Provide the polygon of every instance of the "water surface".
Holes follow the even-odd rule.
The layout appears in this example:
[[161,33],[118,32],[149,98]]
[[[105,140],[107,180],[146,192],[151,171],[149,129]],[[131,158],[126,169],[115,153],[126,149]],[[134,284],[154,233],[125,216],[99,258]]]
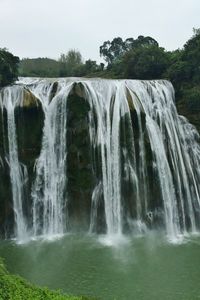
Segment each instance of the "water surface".
[[160,234],[152,233],[145,236],[123,239],[121,243],[100,237],[74,234],[67,235],[61,239],[52,241],[32,241],[26,244],[18,245],[13,241],[2,241],[0,244],[0,256],[4,257],[8,268],[13,273],[18,274],[24,277],[33,283],[55,289],[62,289],[64,292],[79,295],[89,295],[98,297],[98,299],[135,300],[190,300],[200,299],[200,237],[187,238],[183,244],[169,244]]

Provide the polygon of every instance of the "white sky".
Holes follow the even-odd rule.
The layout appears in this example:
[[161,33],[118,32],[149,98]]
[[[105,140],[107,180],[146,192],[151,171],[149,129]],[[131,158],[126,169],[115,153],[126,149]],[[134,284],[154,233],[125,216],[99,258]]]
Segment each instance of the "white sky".
[[161,46],[169,50],[174,50],[182,47],[187,40],[193,35],[192,28],[200,28],[200,0],[95,0],[0,0],[0,48],[6,47],[14,54],[21,58],[26,57],[43,57],[58,58],[61,53],[65,53],[72,48],[80,51],[84,59],[92,59],[100,61],[99,52],[99,47],[107,40],[111,40],[115,37],[121,36],[124,39],[130,37],[137,38],[139,35],[150,36],[157,40]]

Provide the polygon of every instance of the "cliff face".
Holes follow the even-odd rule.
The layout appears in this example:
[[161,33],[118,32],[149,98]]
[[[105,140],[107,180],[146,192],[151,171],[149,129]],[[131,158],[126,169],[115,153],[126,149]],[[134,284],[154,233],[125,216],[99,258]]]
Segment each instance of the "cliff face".
[[193,105],[190,101],[186,102],[185,100],[180,100],[177,104],[177,109],[179,114],[182,115],[188,119],[190,123],[194,125],[197,129],[200,134],[200,100],[197,104]]
[[[17,142],[16,146],[18,150],[18,157],[19,161],[22,166],[22,172],[27,172],[27,182],[24,182],[25,198],[26,200],[23,204],[23,208],[27,215],[27,216],[31,214],[31,185],[34,175],[34,164],[39,155],[41,147],[41,143],[44,121],[44,115],[40,101],[28,90],[22,87],[20,101],[15,105],[14,112],[14,117],[15,121]],[[10,175],[9,152],[9,139],[8,126],[10,126],[8,119],[8,111],[6,108],[6,92],[3,88],[1,92],[0,130],[0,159],[1,157],[0,170],[0,226],[2,235],[13,233],[14,222],[13,199]]]
[[90,108],[83,89],[80,84],[75,84],[70,93],[67,104],[68,117],[67,118],[67,156],[68,200],[68,207],[70,219],[69,222],[73,228],[80,228],[80,223],[82,228],[88,228],[89,224],[90,216],[89,214],[91,205],[92,192],[96,184],[96,180],[93,165],[92,150],[90,142],[89,129],[89,122],[88,115]]

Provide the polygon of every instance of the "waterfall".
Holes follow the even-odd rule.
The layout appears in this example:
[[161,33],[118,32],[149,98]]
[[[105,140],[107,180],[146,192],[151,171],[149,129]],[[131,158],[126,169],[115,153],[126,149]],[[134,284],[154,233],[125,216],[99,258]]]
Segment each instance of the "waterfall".
[[[90,216],[89,227],[89,232],[101,231],[102,223],[108,236],[120,236],[125,232],[132,232],[136,229],[141,230],[148,227],[161,227],[165,229],[169,241],[175,241],[190,233],[195,233],[199,230],[200,204],[200,137],[196,130],[185,118],[178,115],[176,109],[174,101],[174,91],[170,82],[163,80],[150,81],[124,80],[81,79],[77,78],[61,79],[41,79],[21,78],[17,85],[3,90],[1,98],[2,106],[7,110],[9,155],[10,176],[13,196],[13,209],[15,213],[16,233],[17,238],[22,239],[27,233],[27,226],[29,235],[49,237],[64,234],[70,221],[70,215],[68,191],[69,187],[68,178],[70,171],[68,167],[68,148],[70,144],[68,128],[70,108],[67,103],[72,93],[77,97],[89,104],[89,110],[85,115],[85,125],[87,126],[90,143],[90,154],[86,166],[90,168],[95,183],[88,187],[90,194],[90,208],[86,208],[83,201],[82,209],[89,210],[86,215]],[[31,212],[27,218],[22,207],[25,200],[24,188],[27,180],[27,168],[19,162],[17,140],[15,124],[15,108],[23,97],[22,92],[24,88],[28,89],[41,103],[44,114],[44,126],[40,153],[35,163],[34,175],[29,196],[31,205]],[[73,199],[70,199],[70,205],[73,206]],[[81,91],[76,90],[77,85]]]
[[[123,82],[113,81],[114,82],[98,81],[96,82],[84,82],[87,97],[91,107],[91,111],[95,112],[90,121],[90,127],[93,127],[95,115],[97,119],[97,129],[93,128],[90,130],[91,142],[94,146],[100,145],[101,151],[102,174],[103,192],[107,230],[108,235],[122,235],[122,218],[121,189],[121,162],[120,155],[121,157],[120,142],[120,120],[128,111],[128,106],[126,98],[126,91]],[[94,191],[96,195],[97,186]],[[96,197],[94,197],[94,201],[97,202]]]
[[59,87],[60,91],[51,100],[50,97],[53,84],[46,84],[40,83],[35,87],[31,88],[32,92],[39,98],[42,103],[45,114],[45,120],[43,132],[42,149],[39,157],[36,163],[36,178],[32,188],[33,208],[33,236],[41,235],[51,237],[57,235],[62,235],[66,230],[66,206],[67,200],[66,189],[67,179],[66,175],[67,163],[66,159],[67,155],[66,142],[67,120],[67,98],[73,84],[63,85],[61,83]]
[[24,187],[28,180],[27,172],[26,167],[19,162],[18,155],[18,150],[16,130],[15,119],[14,111],[15,113],[15,107],[20,104],[23,98],[23,89],[19,87],[8,87],[3,90],[1,100],[1,105],[2,111],[6,108],[7,118],[8,145],[8,161],[10,172],[10,176],[12,191],[13,202],[13,206],[15,222],[15,235],[18,240],[22,241],[27,238],[27,231],[26,218],[24,213],[23,206],[25,200]]
[[[188,152],[186,138],[190,140],[192,137],[191,133],[186,136],[186,132],[181,124],[180,118],[177,113],[174,102],[174,93],[173,88],[169,82],[165,81],[144,82],[134,81],[128,81],[128,88],[136,93],[142,104],[146,115],[146,125],[155,162],[156,170],[158,174],[161,191],[163,200],[166,229],[168,237],[173,240],[182,232],[186,233],[186,214],[191,232],[196,232],[196,224],[194,206],[199,207],[199,192],[198,188],[199,176],[196,183],[194,179],[196,171],[191,165],[191,159],[197,156],[197,151],[191,150],[190,155]],[[194,148],[199,148],[199,146],[193,138]],[[188,184],[192,178],[192,185]],[[187,214],[185,210],[187,208]]]

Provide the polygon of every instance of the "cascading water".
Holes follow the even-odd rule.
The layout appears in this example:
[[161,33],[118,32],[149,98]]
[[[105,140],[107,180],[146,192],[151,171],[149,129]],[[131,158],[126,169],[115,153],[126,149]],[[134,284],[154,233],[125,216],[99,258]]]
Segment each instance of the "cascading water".
[[8,116],[8,133],[10,174],[13,193],[13,203],[15,215],[17,237],[21,239],[29,225],[29,231],[34,236],[42,235],[46,237],[58,235],[65,233],[68,221],[68,162],[68,117],[69,111],[68,100],[76,84],[82,87],[81,98],[89,104],[89,111],[86,116],[93,160],[93,165],[95,184],[91,189],[91,204],[89,209],[90,221],[89,232],[95,231],[99,224],[105,223],[105,229],[108,236],[120,236],[126,231],[131,231],[137,227],[142,231],[148,226],[164,226],[169,240],[174,241],[190,232],[195,233],[199,230],[200,192],[200,154],[199,135],[193,126],[188,123],[183,117],[178,116],[174,102],[174,93],[172,85],[166,81],[106,80],[95,79],[89,80],[72,78],[55,80],[23,79],[17,84],[27,87],[41,102],[45,117],[42,142],[40,154],[35,164],[35,176],[32,183],[31,194],[31,216],[32,220],[27,223],[23,212],[23,186],[25,180],[17,153],[17,143],[14,114],[15,104],[21,96],[17,96],[11,91],[22,91],[23,87],[13,87],[3,92],[4,98],[2,107],[6,108]]
[[19,241],[24,241],[27,237],[27,228],[26,219],[23,208],[23,204],[25,200],[24,189],[25,184],[28,180],[26,167],[19,162],[18,155],[18,150],[17,141],[15,119],[14,112],[16,106],[20,104],[23,99],[23,89],[20,87],[14,86],[16,87],[9,87],[4,89],[0,98],[0,102],[2,110],[5,109],[7,114],[7,121],[8,143],[8,160],[10,172],[10,176],[12,191],[13,202],[13,206],[15,222],[15,235]]
[[[97,135],[97,139],[96,142],[100,145],[101,149],[102,171],[103,190],[106,220],[107,230],[107,234],[121,234],[122,229],[121,204],[121,189],[120,166],[120,157],[119,153],[120,149],[119,138],[120,110],[121,103],[119,95],[121,89],[115,84],[105,86],[102,90],[102,85],[94,83],[90,85],[85,83],[86,90],[89,101],[92,108],[95,112],[97,117],[97,132],[91,131]],[[95,143],[96,136],[91,136],[91,142]]]
[[41,100],[45,114],[45,121],[44,125],[42,147],[40,155],[36,163],[36,178],[32,188],[33,208],[33,236],[41,235],[51,237],[57,235],[62,235],[66,230],[66,216],[67,212],[66,207],[67,200],[66,195],[66,188],[67,180],[66,175],[67,163],[66,159],[67,155],[66,143],[67,119],[67,101],[68,95],[72,87],[71,83],[62,86],[62,82],[58,89],[60,89],[59,93],[51,99],[52,88],[53,84],[46,84],[40,83],[37,85],[32,87],[31,89],[36,96]]
[[[192,157],[197,157],[197,151],[191,151],[190,156],[186,148],[186,134],[181,124],[180,118],[177,114],[174,102],[174,98],[173,89],[170,83],[165,81],[150,82],[128,81],[128,88],[136,93],[141,102],[145,112],[146,118],[146,126],[155,163],[156,171],[158,175],[164,207],[166,229],[168,237],[173,240],[182,232],[186,233],[186,215],[190,228],[190,232],[196,232],[196,221],[198,224],[198,217],[195,222],[195,216],[194,207],[199,205],[199,192],[198,187],[199,177],[196,182],[193,180],[196,172],[195,168],[192,169],[191,164]],[[193,138],[194,148],[200,148]],[[189,184],[191,178],[193,182]]]
[[[90,103],[91,111],[95,113],[90,120],[90,128],[93,127],[94,119],[97,118],[97,128],[90,130],[91,145],[96,146],[100,145],[101,151],[102,174],[103,190],[105,213],[105,217],[107,228],[107,235],[122,235],[122,218],[121,187],[121,161],[120,138],[120,120],[126,113],[129,114],[128,104],[126,98],[126,90],[123,82],[113,81],[112,83],[108,81],[93,82],[84,82],[86,97]],[[96,196],[93,201],[97,201]],[[129,116],[129,120],[131,123],[130,114]],[[134,148],[134,142],[131,147]],[[98,186],[95,188],[95,192]]]

